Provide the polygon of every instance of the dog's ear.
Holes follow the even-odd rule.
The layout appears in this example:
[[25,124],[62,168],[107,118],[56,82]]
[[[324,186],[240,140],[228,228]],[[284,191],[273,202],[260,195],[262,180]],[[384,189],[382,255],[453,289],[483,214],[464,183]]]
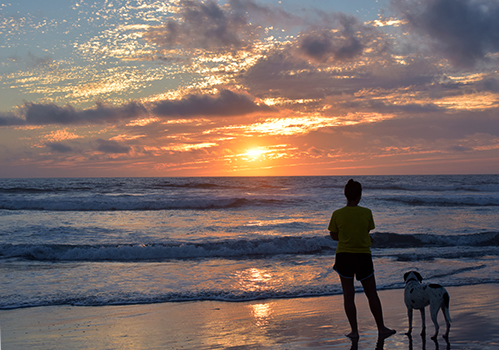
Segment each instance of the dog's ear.
[[421,283],[423,279],[421,275],[422,274],[417,273],[419,272],[414,271],[414,273],[418,279],[420,283]]
[[404,275],[404,281],[406,281],[408,276],[410,273],[411,272],[406,272]]

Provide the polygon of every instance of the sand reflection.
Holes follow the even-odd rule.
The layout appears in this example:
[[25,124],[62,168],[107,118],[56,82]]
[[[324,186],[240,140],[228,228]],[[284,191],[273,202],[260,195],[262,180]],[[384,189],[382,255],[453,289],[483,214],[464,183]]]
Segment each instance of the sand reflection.
[[273,310],[272,305],[272,303],[261,303],[257,304],[249,305],[251,309],[251,313],[255,321],[255,324],[259,327],[264,327],[268,326],[270,321],[272,317]]

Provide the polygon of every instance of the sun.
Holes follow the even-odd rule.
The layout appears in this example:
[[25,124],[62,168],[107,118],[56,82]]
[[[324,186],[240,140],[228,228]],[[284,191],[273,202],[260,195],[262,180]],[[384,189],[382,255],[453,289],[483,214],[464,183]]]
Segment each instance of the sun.
[[247,151],[245,155],[252,158],[257,158],[262,155],[266,151],[259,149],[258,149],[254,148],[256,149],[251,149]]

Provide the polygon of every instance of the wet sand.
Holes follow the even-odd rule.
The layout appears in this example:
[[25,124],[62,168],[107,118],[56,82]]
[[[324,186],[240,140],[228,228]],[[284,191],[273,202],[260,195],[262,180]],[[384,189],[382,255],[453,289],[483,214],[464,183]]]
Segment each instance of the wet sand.
[[408,324],[402,289],[380,291],[386,326],[397,329],[397,334],[380,341],[364,295],[360,292],[356,298],[361,336],[357,344],[344,336],[350,330],[344,314],[341,295],[321,297],[268,300],[232,303],[207,301],[137,305],[91,307],[55,306],[0,311],[1,349],[224,349],[456,349],[499,349],[499,284],[478,285],[447,288],[451,296],[450,314],[453,321],[448,344],[441,336],[445,330],[443,316],[439,313],[440,333],[437,343],[430,339],[434,329],[428,310],[426,315],[427,337],[420,337],[421,323],[419,312],[415,313],[412,339],[405,335]]

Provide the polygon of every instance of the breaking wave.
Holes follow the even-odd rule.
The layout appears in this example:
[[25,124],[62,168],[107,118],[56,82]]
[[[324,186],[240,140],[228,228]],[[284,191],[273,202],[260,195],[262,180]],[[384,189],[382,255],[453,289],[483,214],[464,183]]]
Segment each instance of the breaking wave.
[[[97,245],[41,244],[0,244],[0,259],[17,258],[30,260],[51,261],[141,261],[153,260],[158,261],[176,259],[267,257],[284,254],[333,254],[336,248],[336,244],[329,236],[299,237],[286,236],[282,237],[254,239],[248,240],[232,240],[196,243],[190,242],[178,242],[147,244]],[[489,232],[466,235],[443,236],[435,235],[405,235],[393,233],[374,233],[373,249],[379,248],[388,249],[382,253],[388,256],[395,254],[399,260],[421,260],[439,257],[445,257],[442,252],[438,251],[431,252],[405,253],[399,250],[391,254],[390,249],[419,247],[423,248],[446,247],[492,247],[492,250],[480,249],[469,250],[467,254],[474,256],[481,254],[493,254],[499,245],[499,232]],[[445,254],[461,256],[467,252],[460,250],[450,251]]]

